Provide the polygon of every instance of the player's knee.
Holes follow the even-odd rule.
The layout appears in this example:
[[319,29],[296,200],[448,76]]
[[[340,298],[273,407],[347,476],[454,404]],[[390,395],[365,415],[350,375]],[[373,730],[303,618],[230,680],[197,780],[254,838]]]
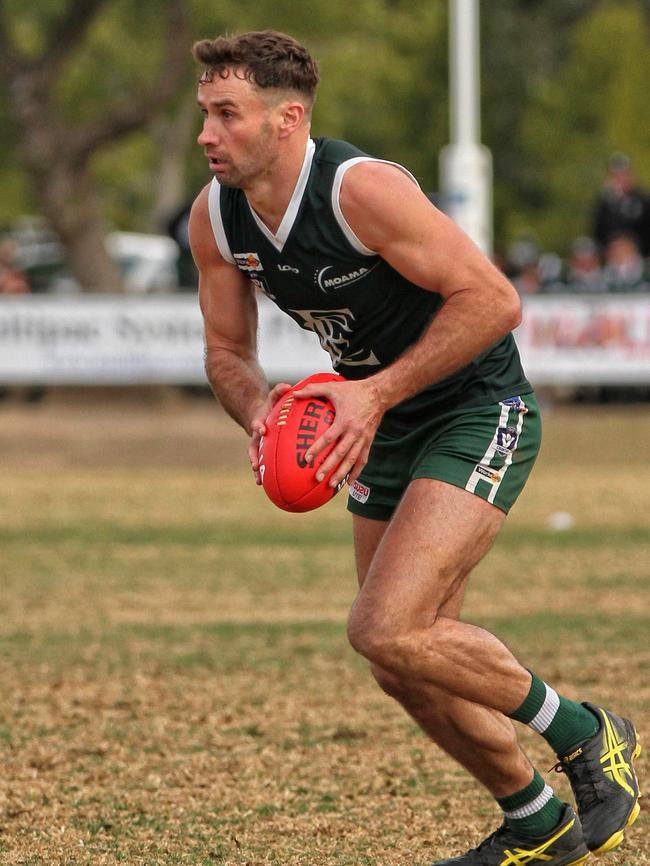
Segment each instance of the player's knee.
[[387,670],[391,668],[390,662],[394,655],[396,636],[388,625],[379,622],[375,619],[361,613],[353,608],[348,623],[348,639],[353,648],[361,655],[372,663]]

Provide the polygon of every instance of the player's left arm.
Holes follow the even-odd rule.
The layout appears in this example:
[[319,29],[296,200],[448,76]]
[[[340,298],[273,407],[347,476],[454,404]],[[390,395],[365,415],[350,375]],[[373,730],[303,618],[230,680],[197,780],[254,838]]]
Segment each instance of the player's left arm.
[[339,467],[331,482],[336,484],[349,473],[353,481],[366,463],[371,442],[385,411],[428,386],[447,378],[500,339],[520,323],[521,301],[512,285],[457,225],[434,206],[406,174],[395,166],[372,162],[363,162],[347,170],[341,190],[340,201],[344,217],[363,244],[376,252],[412,283],[442,296],[444,303],[419,340],[391,365],[362,381],[318,386],[320,392],[335,402],[336,418],[326,440],[320,439],[310,449],[313,457],[331,441],[339,440],[335,449],[323,464],[325,474],[339,462]]

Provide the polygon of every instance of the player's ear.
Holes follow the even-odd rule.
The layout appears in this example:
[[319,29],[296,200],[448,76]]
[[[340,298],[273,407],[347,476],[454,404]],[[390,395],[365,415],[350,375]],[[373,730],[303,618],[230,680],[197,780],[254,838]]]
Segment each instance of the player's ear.
[[305,106],[301,103],[297,101],[288,101],[281,103],[279,107],[281,116],[280,129],[280,137],[283,138],[292,134],[303,125],[305,118]]

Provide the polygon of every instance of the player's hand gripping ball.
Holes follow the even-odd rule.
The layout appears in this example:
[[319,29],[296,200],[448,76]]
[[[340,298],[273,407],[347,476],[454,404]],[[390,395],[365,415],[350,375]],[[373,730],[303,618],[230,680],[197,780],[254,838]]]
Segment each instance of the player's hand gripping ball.
[[272,502],[281,509],[292,512],[306,512],[317,508],[329,501],[343,484],[336,488],[328,485],[334,469],[321,482],[317,482],[315,476],[318,469],[336,443],[330,445],[318,454],[313,463],[306,463],[305,456],[310,446],[326,432],[334,420],[335,413],[333,404],[324,397],[299,399],[294,396],[294,391],[311,384],[333,381],[344,381],[343,377],[330,373],[317,373],[296,384],[280,398],[271,411],[266,421],[266,433],[259,441],[259,469],[264,490]]

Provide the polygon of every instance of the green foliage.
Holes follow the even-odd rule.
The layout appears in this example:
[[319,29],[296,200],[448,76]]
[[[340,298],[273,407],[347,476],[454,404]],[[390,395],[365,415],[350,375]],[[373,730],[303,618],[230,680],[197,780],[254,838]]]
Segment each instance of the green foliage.
[[6,96],[0,90],[0,187],[2,191],[0,198],[0,231],[6,229],[17,217],[30,211],[32,207],[32,201],[25,174],[22,170],[19,161],[19,150],[15,130],[8,112],[6,102]]
[[95,156],[93,163],[94,173],[103,195],[104,213],[108,225],[119,229],[132,231],[145,229],[147,216],[152,204],[152,192],[155,187],[157,157],[154,140],[148,132],[140,131],[129,136],[125,139],[103,150]]
[[425,189],[431,190],[436,188],[438,151],[446,141],[448,108],[446,89],[446,23],[443,5],[420,0],[409,4],[379,3],[375,15],[367,19],[362,36],[355,31],[324,44],[319,54],[324,76],[314,124],[316,133],[348,139],[374,155],[404,163],[414,172]]
[[29,57],[36,57],[41,53],[47,43],[47,36],[63,17],[69,5],[68,0],[35,0],[29,3],[25,3],[20,0],[5,0],[6,10],[4,14],[9,24],[9,28],[15,45]]
[[650,128],[647,123],[647,94],[650,83],[650,28],[646,12],[639,0],[610,1],[601,3],[577,23],[570,40],[568,56],[553,75],[538,82],[532,91],[528,109],[521,125],[521,147],[523,160],[534,168],[536,191],[530,200],[513,209],[506,233],[511,235],[523,229],[532,228],[547,246],[563,252],[575,236],[589,230],[589,215],[594,196],[602,180],[606,159],[615,150],[625,150],[632,157],[641,179],[650,182]]
[[[618,148],[631,154],[641,179],[650,185],[650,125],[645,122],[650,75],[650,0],[504,0],[482,6],[482,59],[483,139],[493,152],[496,244],[503,246],[523,231],[536,233],[544,246],[564,252],[574,236],[588,230],[591,202],[601,182],[606,157]],[[438,188],[438,152],[448,139],[447,3],[442,0],[360,0],[356,3],[328,0],[297,4],[290,0],[224,0],[216,6],[210,0],[189,0],[194,38],[214,37],[218,33],[270,28],[288,31],[306,43],[319,61],[323,75],[313,121],[313,134],[346,138],[371,154],[405,163],[428,191]],[[71,125],[97,117],[152,78],[164,51],[162,0],[133,5],[129,0],[105,0],[82,44],[64,63],[56,89],[57,108]],[[120,228],[147,229],[156,197],[162,141],[146,129],[104,148],[92,160],[108,223]],[[35,57],[70,6],[71,0],[4,0],[6,25],[16,46]],[[13,128],[0,92],[0,185],[0,224],[33,209]],[[188,200],[211,178],[194,139],[200,121],[197,113],[196,127],[188,132],[182,163]],[[179,106],[194,98],[192,64],[188,61],[187,84],[178,91],[176,103],[160,120],[173,126]]]
[[91,28],[83,44],[75,54],[74,61],[67,64],[58,83],[58,103],[61,110],[74,122],[97,117],[107,105],[118,104],[122,96],[141,89],[143,82],[149,81],[159,67],[163,49],[164,22],[157,3],[134,4],[126,0],[111,0]]

